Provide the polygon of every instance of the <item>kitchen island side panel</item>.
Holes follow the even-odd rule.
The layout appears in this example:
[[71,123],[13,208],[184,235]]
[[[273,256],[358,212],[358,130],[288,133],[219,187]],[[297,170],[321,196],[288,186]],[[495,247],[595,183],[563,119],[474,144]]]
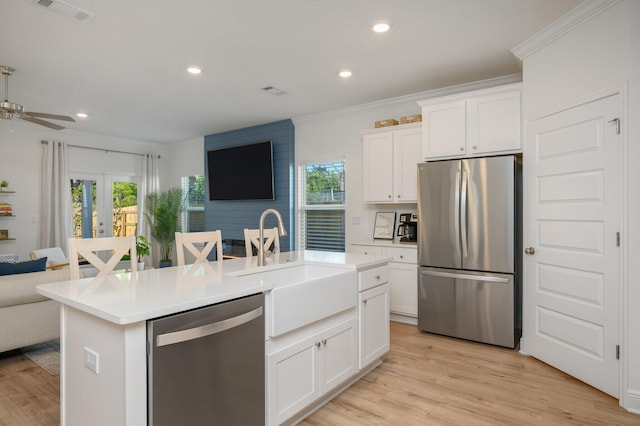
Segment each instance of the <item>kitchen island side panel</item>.
[[[117,325],[63,304],[61,310],[61,426],[82,425],[104,426],[121,425],[147,425],[146,376],[146,329],[144,321],[126,325]],[[85,348],[97,353],[97,373],[85,366]]]

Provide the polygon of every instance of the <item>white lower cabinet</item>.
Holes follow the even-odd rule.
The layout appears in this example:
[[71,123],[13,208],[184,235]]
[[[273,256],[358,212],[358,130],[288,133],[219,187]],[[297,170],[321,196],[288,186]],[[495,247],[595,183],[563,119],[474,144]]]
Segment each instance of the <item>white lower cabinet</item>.
[[398,262],[389,262],[391,281],[391,298],[390,311],[394,313],[413,317],[417,317],[417,264],[404,263]]
[[415,246],[411,247],[400,244],[379,245],[375,244],[356,243],[352,245],[352,252],[390,256],[394,259],[388,263],[389,271],[390,293],[390,312],[407,317],[417,318],[417,250]]
[[359,333],[360,351],[359,366],[361,369],[379,358],[389,350],[390,344],[389,321],[389,283],[361,292],[359,296]]
[[330,326],[323,330],[280,349],[267,356],[268,410],[269,425],[278,425],[297,413],[353,375],[358,371],[358,361],[357,322],[355,318]]

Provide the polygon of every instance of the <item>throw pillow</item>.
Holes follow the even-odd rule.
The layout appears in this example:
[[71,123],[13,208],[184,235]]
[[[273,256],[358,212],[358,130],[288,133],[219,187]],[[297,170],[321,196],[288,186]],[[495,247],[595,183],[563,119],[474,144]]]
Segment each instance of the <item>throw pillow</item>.
[[6,262],[0,262],[0,275],[8,275],[43,271],[47,270],[46,269],[47,256],[39,259],[19,262],[12,263]]

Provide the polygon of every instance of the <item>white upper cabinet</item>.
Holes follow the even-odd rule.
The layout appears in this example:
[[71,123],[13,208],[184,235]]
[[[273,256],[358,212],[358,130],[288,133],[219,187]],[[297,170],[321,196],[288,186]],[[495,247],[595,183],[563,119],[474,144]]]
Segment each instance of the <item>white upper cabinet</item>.
[[422,107],[423,124],[422,147],[424,158],[431,158],[443,156],[464,155],[466,150],[466,102],[463,100],[426,105]]
[[378,129],[365,132],[363,139],[364,201],[370,203],[415,203],[417,199],[417,164],[422,161],[421,123],[412,123],[405,125],[398,126],[391,129]]
[[425,159],[468,157],[481,155],[521,152],[521,83],[515,84],[423,101],[417,102],[422,108],[423,121],[422,152]]

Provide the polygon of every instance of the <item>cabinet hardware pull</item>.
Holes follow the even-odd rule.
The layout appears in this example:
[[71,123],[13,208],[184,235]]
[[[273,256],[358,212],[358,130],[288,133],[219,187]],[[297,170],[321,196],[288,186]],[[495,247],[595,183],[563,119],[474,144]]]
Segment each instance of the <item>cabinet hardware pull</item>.
[[402,255],[400,255],[400,259],[403,259],[405,257]]
[[365,300],[367,299],[363,300],[363,304],[367,305],[365,304],[367,304],[367,300]]
[[326,338],[325,340],[324,338],[322,341],[322,344],[326,346],[327,342]]
[[380,280],[380,275],[379,274],[375,276],[376,280]]
[[319,348],[321,345],[321,343],[320,342],[316,342],[316,346]]
[[476,144],[475,146],[474,144],[473,149],[476,150],[477,148]]
[[462,147],[464,146],[460,147],[460,151],[464,151],[464,147]]
[[388,198],[392,198],[392,196],[390,195],[388,195]]

